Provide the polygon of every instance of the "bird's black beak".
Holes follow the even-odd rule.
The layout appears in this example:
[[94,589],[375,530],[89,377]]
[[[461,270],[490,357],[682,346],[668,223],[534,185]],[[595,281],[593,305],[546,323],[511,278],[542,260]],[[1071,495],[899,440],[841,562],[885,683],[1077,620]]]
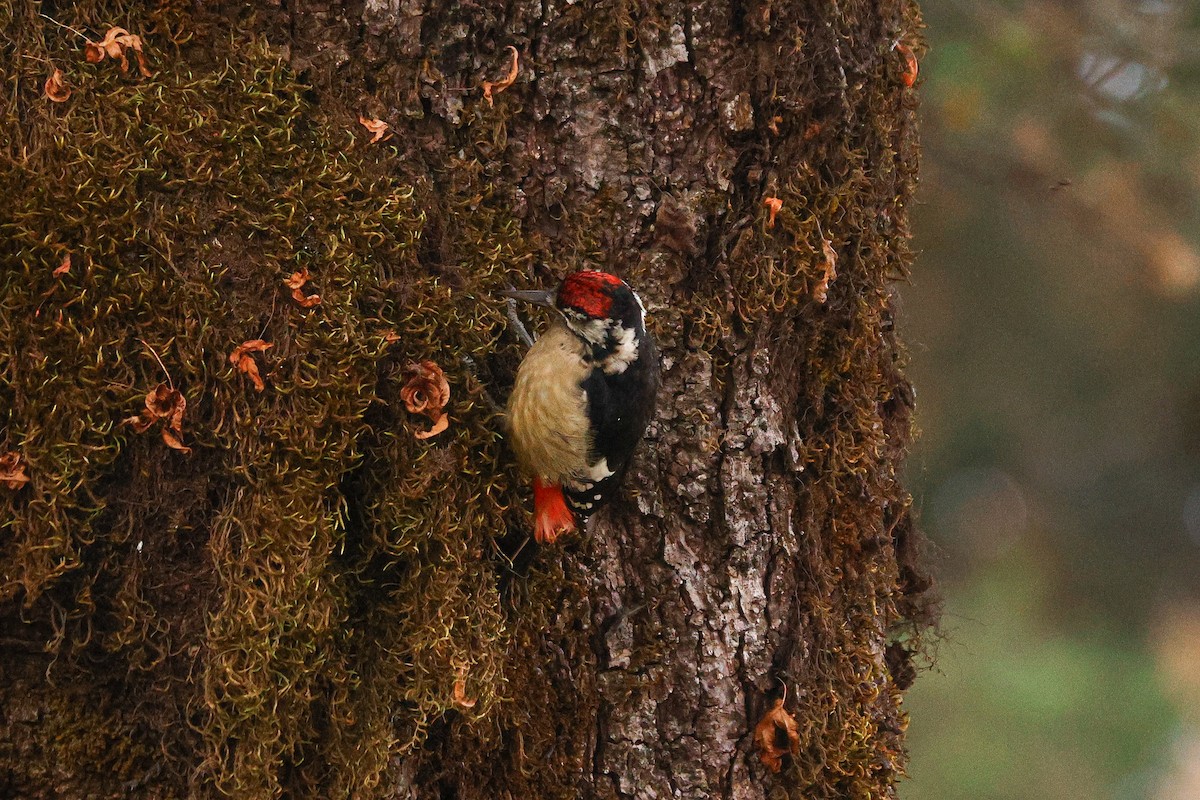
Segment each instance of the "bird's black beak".
[[525,290],[507,289],[498,293],[505,297],[530,303],[535,305],[544,306],[553,306],[555,298],[552,290]]

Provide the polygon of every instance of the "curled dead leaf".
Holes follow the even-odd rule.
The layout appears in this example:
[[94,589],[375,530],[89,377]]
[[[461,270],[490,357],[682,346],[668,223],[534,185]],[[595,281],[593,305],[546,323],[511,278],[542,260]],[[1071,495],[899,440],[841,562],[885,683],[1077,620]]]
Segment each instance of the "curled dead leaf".
[[897,42],[895,48],[903,57],[905,61],[905,68],[901,75],[902,81],[906,87],[912,87],[918,75],[918,61],[914,52],[910,47],[902,43]]
[[138,416],[126,418],[122,422],[131,426],[136,433],[143,433],[161,419],[165,422],[162,431],[162,438],[169,447],[191,453],[191,449],[183,445],[181,439],[175,434],[182,434],[183,417],[186,410],[186,400],[181,392],[165,383],[160,383],[147,394],[144,403],[144,408]]
[[798,755],[800,746],[798,726],[794,718],[783,709],[784,698],[780,697],[775,701],[773,706],[760,720],[754,729],[754,740],[758,749],[761,762],[773,773],[778,773],[781,769],[784,754]]
[[419,363],[410,363],[404,370],[407,380],[400,393],[401,397],[408,411],[425,415],[434,423],[430,431],[413,433],[417,439],[427,439],[448,429],[449,420],[444,408],[450,397],[450,387],[442,369],[433,361],[426,360]]
[[63,258],[59,266],[54,270],[52,274],[57,277],[67,274],[70,270],[71,264],[71,254],[67,253]]
[[293,273],[282,282],[292,290],[292,297],[302,308],[309,308],[321,304],[322,300],[319,294],[308,295],[302,290],[310,278],[310,273],[306,267],[301,270]]
[[824,271],[822,277],[813,291],[813,297],[819,304],[827,301],[829,286],[836,277],[837,254],[829,239],[823,239]]
[[776,216],[783,206],[783,201],[777,197],[768,197],[764,199],[763,204],[768,210],[767,228],[774,228]]
[[247,375],[251,380],[256,390],[261,392],[266,388],[258,369],[258,366],[251,353],[264,351],[274,345],[259,339],[245,341],[229,355],[229,361],[241,372]]
[[459,666],[453,689],[453,698],[455,703],[464,708],[473,708],[477,703],[477,699],[473,698],[468,698],[466,692],[466,678],[467,670],[465,666]]
[[71,96],[72,90],[64,83],[62,71],[56,68],[52,74],[45,82],[44,89],[45,94],[49,100],[59,103],[65,102]]
[[390,138],[392,134],[388,133],[390,126],[385,122],[376,118],[369,119],[359,114],[358,122],[366,128],[368,132],[372,133],[373,137],[370,141],[371,144]]
[[821,123],[813,121],[806,126],[803,136],[803,141],[809,141],[817,136],[821,131],[823,127]]
[[493,95],[501,93],[512,85],[518,76],[519,68],[519,54],[516,47],[511,45],[506,48],[511,51],[511,62],[509,74],[498,82],[484,81],[481,85],[484,97],[490,106],[494,105]]
[[161,428],[161,435],[164,442],[168,447],[182,452],[186,454],[192,452],[192,448],[187,446],[182,443],[181,439],[171,432],[167,427]]
[[177,430],[181,430],[182,416],[186,408],[186,400],[180,392],[164,383],[160,383],[148,393],[145,399],[145,409],[142,414],[149,418],[151,422],[161,419],[167,419],[171,427]]
[[293,298],[302,308],[310,308],[321,304],[322,300],[319,294],[307,295],[300,289],[294,289],[292,293]]
[[14,450],[0,454],[0,482],[10,489],[15,490],[20,488],[31,480],[25,472],[26,466],[20,454]]
[[310,273],[306,267],[301,270],[293,273],[282,282],[291,289],[300,289],[307,283],[310,278]]
[[418,431],[414,432],[414,437],[419,440],[424,440],[432,437],[448,429],[449,423],[449,419],[447,413],[442,413],[439,417],[434,420],[434,424],[429,431]]
[[400,341],[402,337],[394,331],[388,331],[384,337],[384,341],[389,344],[394,343]]
[[151,76],[143,50],[143,44],[141,38],[120,27],[112,27],[106,33],[104,39],[99,42],[85,41],[85,58],[90,63],[97,63],[103,60],[106,56],[118,61],[122,73],[127,72],[129,67],[126,50],[133,50],[138,63],[140,73],[145,77]]

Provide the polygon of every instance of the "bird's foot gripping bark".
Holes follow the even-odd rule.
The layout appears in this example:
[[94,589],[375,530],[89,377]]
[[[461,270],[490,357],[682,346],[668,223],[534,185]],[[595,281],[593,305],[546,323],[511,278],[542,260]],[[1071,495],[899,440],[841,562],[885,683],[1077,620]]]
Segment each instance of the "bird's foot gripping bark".
[[535,478],[533,483],[534,493],[534,532],[536,540],[541,544],[551,544],[562,534],[576,530],[575,516],[567,506],[561,484],[550,484]]
[[523,343],[527,349],[533,346],[534,340],[525,327],[518,314],[515,299],[509,298],[506,302],[507,311],[506,314],[510,329],[518,338]]

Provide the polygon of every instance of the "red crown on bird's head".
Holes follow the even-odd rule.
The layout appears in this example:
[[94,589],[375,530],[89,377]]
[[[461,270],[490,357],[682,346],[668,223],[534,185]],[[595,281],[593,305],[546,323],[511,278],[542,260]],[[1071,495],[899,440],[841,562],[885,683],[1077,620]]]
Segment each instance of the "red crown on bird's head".
[[631,291],[622,280],[612,274],[596,271],[580,271],[567,276],[562,282],[556,293],[556,305],[561,309],[573,309],[593,319],[604,319],[610,317],[615,296],[623,289],[627,292]]

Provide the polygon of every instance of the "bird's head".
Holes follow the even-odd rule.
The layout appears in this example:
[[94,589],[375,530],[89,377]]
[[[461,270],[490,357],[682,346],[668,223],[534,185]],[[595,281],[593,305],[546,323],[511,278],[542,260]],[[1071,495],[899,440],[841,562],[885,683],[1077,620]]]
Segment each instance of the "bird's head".
[[619,278],[608,273],[596,271],[580,271],[567,276],[556,289],[535,291],[505,291],[506,296],[555,309],[572,332],[591,347],[593,360],[603,363],[607,372],[620,372],[637,357],[637,349],[645,333],[644,309],[640,300],[631,288]]

